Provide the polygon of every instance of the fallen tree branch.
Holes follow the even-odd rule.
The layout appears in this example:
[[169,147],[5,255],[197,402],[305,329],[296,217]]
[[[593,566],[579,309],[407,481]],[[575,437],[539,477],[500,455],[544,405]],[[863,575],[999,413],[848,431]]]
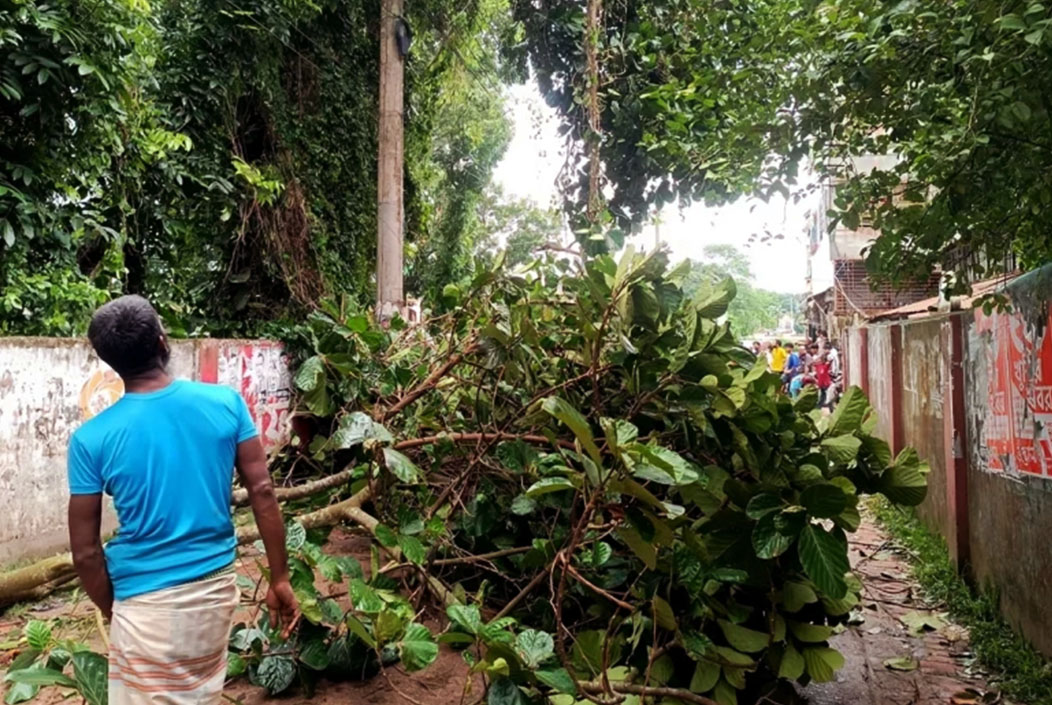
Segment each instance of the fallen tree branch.
[[[275,488],[275,496],[279,502],[287,501],[305,498],[329,489],[335,488],[347,483],[352,477],[353,469],[348,469],[295,487]],[[232,505],[238,507],[249,505],[249,497],[246,489],[241,488],[234,491],[232,497]]]
[[[646,686],[621,682],[610,682],[610,690],[617,694],[667,697],[676,698],[684,702],[693,703],[697,705],[719,705],[716,701],[701,695],[696,694],[686,689],[668,687]],[[583,692],[599,695],[608,693],[601,683],[594,681],[580,681],[578,684]]]
[[399,412],[430,391],[437,385],[438,381],[461,362],[465,355],[471,354],[477,349],[477,345],[472,344],[462,353],[453,354],[443,365],[436,369],[423,381],[419,385],[409,392],[396,403],[381,413],[378,419],[381,423]]

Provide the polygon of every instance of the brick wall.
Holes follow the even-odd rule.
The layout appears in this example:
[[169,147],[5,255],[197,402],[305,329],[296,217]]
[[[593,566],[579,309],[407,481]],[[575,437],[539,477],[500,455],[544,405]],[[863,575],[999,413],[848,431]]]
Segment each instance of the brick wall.
[[871,315],[938,295],[939,276],[935,273],[926,281],[907,284],[897,289],[887,282],[872,288],[863,260],[836,260],[834,264],[835,285],[834,290],[833,315],[849,315],[855,313]]

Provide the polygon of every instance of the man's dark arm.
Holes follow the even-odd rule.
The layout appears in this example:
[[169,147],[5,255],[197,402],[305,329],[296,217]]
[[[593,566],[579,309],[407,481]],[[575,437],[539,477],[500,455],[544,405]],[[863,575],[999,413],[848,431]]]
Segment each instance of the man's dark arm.
[[237,452],[236,465],[243,485],[247,491],[257,526],[265,548],[270,575],[270,587],[266,598],[273,617],[277,617],[287,633],[291,628],[297,608],[296,601],[289,581],[289,577],[283,517],[274,492],[264,451],[259,437],[240,442]]
[[112,584],[107,569],[100,536],[102,513],[102,494],[91,494],[89,495],[72,495],[69,502],[68,517],[71,551],[76,570],[86,593],[107,619],[111,618],[113,602]]

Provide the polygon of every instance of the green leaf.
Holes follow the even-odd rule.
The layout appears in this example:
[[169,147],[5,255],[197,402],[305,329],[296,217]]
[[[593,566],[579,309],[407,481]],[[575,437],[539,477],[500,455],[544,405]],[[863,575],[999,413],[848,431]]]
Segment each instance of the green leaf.
[[656,594],[652,598],[652,609],[653,615],[659,626],[672,632],[678,628],[676,617],[669,603]]
[[515,651],[528,669],[535,669],[554,656],[554,642],[551,635],[542,631],[529,629],[520,633],[515,640]]
[[[36,697],[40,689],[39,685],[24,683],[14,682],[7,687],[4,697],[4,704],[11,705],[29,701]],[[8,246],[13,244],[14,239],[12,234],[11,241]],[[33,669],[23,669],[27,671]]]
[[[345,622],[349,631],[358,637],[364,643],[374,650],[377,646],[376,640],[363,623],[356,617],[352,615],[347,615]],[[332,650],[330,646],[330,655]]]
[[317,671],[324,671],[330,664],[330,657],[326,643],[321,638],[315,638],[300,646],[298,657],[299,661],[310,669]]
[[384,609],[384,603],[375,590],[360,579],[354,578],[349,581],[349,590],[352,607],[356,610],[368,614],[373,614],[378,613]]
[[718,623],[725,637],[732,647],[739,651],[746,653],[754,653],[762,650],[768,646],[770,638],[767,633],[757,631],[740,626],[719,618]]
[[786,611],[791,613],[796,612],[803,608],[806,604],[810,604],[818,601],[818,597],[812,589],[807,585],[803,583],[789,581],[783,584],[782,591],[782,602]]
[[737,690],[730,683],[722,678],[716,685],[713,694],[714,699],[721,705],[738,705],[737,694]]
[[377,524],[373,531],[374,535],[381,546],[388,548],[392,548],[398,545],[398,537],[392,529],[384,524]]
[[528,705],[528,701],[516,683],[508,677],[503,676],[493,681],[487,694],[487,705]]
[[48,623],[38,620],[32,620],[27,623],[23,629],[23,635],[30,647],[41,651],[45,650],[51,645],[52,637],[52,630]]
[[844,597],[848,591],[844,576],[850,569],[848,557],[847,544],[842,532],[836,534],[830,533],[819,526],[808,523],[803,528],[797,546],[799,558],[806,574],[815,584],[821,592],[832,598],[837,599]]
[[360,411],[355,411],[341,418],[339,427],[333,434],[331,438],[333,446],[337,449],[347,449],[369,441],[374,441],[382,443],[390,443],[394,440],[392,435],[383,425],[376,422],[368,415]]
[[779,665],[778,677],[790,680],[797,680],[803,675],[805,668],[805,662],[803,656],[791,645],[787,645],[783,652],[781,661]]
[[401,617],[392,610],[388,609],[384,609],[373,619],[373,633],[377,641],[382,644],[393,640],[401,634],[405,623]]
[[767,514],[758,521],[752,532],[752,545],[757,557],[765,560],[774,558],[784,553],[792,544],[795,537],[781,533],[778,528],[775,514]]
[[67,676],[60,671],[46,668],[41,664],[35,664],[27,668],[11,671],[6,674],[4,680],[10,682],[38,686],[51,686],[58,685],[66,687],[77,687],[77,682]]
[[616,534],[650,570],[655,570],[657,563],[657,555],[655,547],[650,543],[644,540],[636,530],[628,527],[622,527],[616,531]]
[[532,498],[520,493],[514,498],[510,506],[512,513],[518,516],[524,516],[530,514],[536,509],[537,505],[536,501]]
[[891,658],[884,660],[883,665],[887,668],[891,670],[906,672],[914,671],[919,667],[919,663],[913,658],[907,656],[903,657]]
[[694,296],[692,304],[700,316],[713,320],[718,319],[726,313],[729,305],[736,295],[737,291],[734,280],[728,277],[714,285],[703,285]]
[[715,645],[710,638],[700,631],[686,631],[681,633],[680,638],[684,648],[692,659],[697,661],[703,659],[715,649]]
[[461,626],[469,633],[476,636],[481,633],[483,624],[478,606],[476,605],[462,605],[458,604],[447,607],[447,614],[451,621]]
[[415,564],[422,565],[426,558],[426,549],[420,540],[413,536],[400,535],[397,542],[403,553],[406,559]]
[[719,677],[721,670],[719,665],[710,661],[702,660],[697,663],[688,688],[693,692],[699,694],[707,693],[714,687]]
[[829,647],[810,647],[803,650],[803,657],[807,672],[815,683],[832,682],[835,678],[835,672],[844,666],[844,656],[836,650]]
[[286,526],[286,550],[291,553],[297,551],[303,547],[306,542],[306,531],[302,525],[295,521],[291,521]]
[[840,436],[857,432],[860,428],[864,417],[869,408],[869,403],[861,389],[856,386],[850,386],[838,401],[835,409],[829,418],[827,427],[829,436]]
[[234,679],[243,675],[247,670],[247,663],[241,655],[235,652],[228,652],[226,675],[228,679]]
[[538,669],[534,674],[539,681],[559,693],[564,693],[573,696],[577,696],[577,690],[573,679],[565,668],[559,667],[558,668]]
[[766,492],[762,492],[752,497],[749,501],[746,507],[746,515],[752,519],[759,519],[772,512],[780,510],[783,505],[781,498],[776,493]]
[[1027,26],[1023,18],[1016,14],[1012,13],[1000,17],[997,20],[1003,29],[1014,30],[1025,30]]
[[568,479],[564,477],[548,477],[537,481],[530,486],[526,491],[526,496],[531,499],[549,493],[571,489],[575,489],[573,483]]
[[272,655],[263,657],[256,672],[256,677],[260,685],[266,690],[269,695],[275,695],[283,692],[289,688],[295,680],[296,670],[295,662],[290,656],[282,655]]
[[908,506],[918,506],[925,498],[927,493],[926,464],[921,462],[914,448],[906,448],[898,455],[893,465],[885,470],[878,480],[877,487],[891,502]]
[[843,464],[849,463],[855,459],[861,446],[861,440],[857,437],[851,434],[846,434],[824,439],[820,442],[822,448],[834,463]]
[[804,489],[800,496],[800,502],[814,518],[831,518],[841,513],[847,505],[847,497],[842,489],[832,484],[814,484]]
[[304,362],[297,371],[294,380],[294,385],[304,393],[304,400],[309,410],[317,416],[327,416],[330,412],[330,405],[326,382],[326,373],[324,360],[321,356],[315,355]]
[[799,641],[807,643],[818,643],[826,641],[833,635],[833,627],[789,620],[788,627],[791,634]]
[[73,654],[72,658],[74,677],[78,691],[88,705],[107,705],[108,699],[108,659],[103,655],[89,651],[82,651]]
[[598,448],[595,444],[592,431],[585,417],[564,400],[558,397],[547,397],[542,403],[543,410],[553,417],[565,424],[574,434],[581,446],[597,465],[602,465]]
[[422,474],[419,468],[406,456],[400,452],[391,448],[384,448],[383,452],[386,467],[402,482],[408,484],[418,483]]

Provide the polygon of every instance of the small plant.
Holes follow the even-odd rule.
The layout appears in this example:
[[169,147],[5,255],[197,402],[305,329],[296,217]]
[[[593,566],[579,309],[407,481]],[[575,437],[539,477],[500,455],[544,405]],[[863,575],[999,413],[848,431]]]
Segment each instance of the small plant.
[[10,664],[5,680],[8,684],[4,700],[8,705],[32,700],[43,686],[59,686],[71,689],[80,695],[88,705],[106,705],[108,701],[108,662],[105,656],[92,651],[84,644],[70,640],[61,640],[54,637],[52,627],[48,622],[33,620],[25,624],[21,641],[26,647]]
[[[375,675],[384,667],[400,661],[405,670],[414,671],[430,665],[437,657],[438,646],[429,629],[416,622],[413,607],[394,591],[399,584],[373,570],[374,579],[365,582],[361,565],[352,557],[326,555],[318,544],[308,540],[307,533],[299,523],[291,522],[287,530],[287,545],[290,555],[290,577],[303,617],[286,640],[264,609],[254,624],[237,624],[231,632],[228,677],[246,676],[273,696],[298,685],[307,695],[312,693],[322,675],[334,680],[363,679]],[[335,598],[324,596],[315,585],[317,575],[332,583],[345,583],[352,609],[344,609]],[[242,576],[239,580],[244,590],[257,591],[258,586]]]

